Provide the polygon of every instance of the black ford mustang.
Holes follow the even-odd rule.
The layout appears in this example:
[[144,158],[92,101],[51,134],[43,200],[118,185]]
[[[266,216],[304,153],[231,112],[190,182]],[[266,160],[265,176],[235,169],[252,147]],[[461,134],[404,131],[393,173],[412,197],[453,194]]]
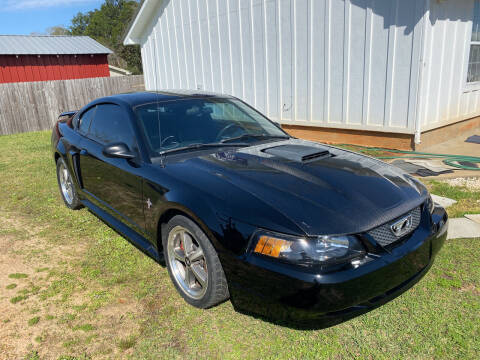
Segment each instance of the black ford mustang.
[[397,296],[417,282],[428,270],[447,235],[447,216],[443,208],[434,205],[425,187],[418,181],[394,167],[372,158],[334,147],[292,138],[277,125],[241,101],[234,97],[184,92],[144,92],[105,97],[92,102],[79,111],[63,113],[53,131],[52,146],[61,194],[66,205],[73,210],[85,206],[157,261],[165,262],[174,285],[187,302],[197,307],[208,308],[230,297],[236,309],[259,314],[268,318],[339,322],[376,307]]

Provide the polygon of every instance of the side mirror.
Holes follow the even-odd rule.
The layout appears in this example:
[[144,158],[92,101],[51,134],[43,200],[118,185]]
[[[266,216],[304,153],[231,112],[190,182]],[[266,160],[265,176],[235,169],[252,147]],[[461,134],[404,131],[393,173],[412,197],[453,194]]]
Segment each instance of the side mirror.
[[110,158],[114,158],[133,159],[137,156],[136,155],[130,151],[127,145],[123,143],[113,143],[115,144],[110,144],[106,145],[103,149],[103,155]]

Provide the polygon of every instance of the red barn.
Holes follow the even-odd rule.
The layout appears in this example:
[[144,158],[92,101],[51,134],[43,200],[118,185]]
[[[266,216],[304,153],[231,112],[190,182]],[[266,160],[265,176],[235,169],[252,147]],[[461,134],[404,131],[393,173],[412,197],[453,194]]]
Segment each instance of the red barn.
[[4,35],[0,35],[0,83],[77,79],[81,78],[110,77],[107,56],[111,51],[88,36],[50,36]]

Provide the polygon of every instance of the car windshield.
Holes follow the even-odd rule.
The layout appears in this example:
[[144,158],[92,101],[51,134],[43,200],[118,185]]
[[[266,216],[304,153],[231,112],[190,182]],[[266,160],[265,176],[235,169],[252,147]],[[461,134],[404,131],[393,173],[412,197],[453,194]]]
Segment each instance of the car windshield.
[[288,138],[287,134],[258,112],[237,99],[213,98],[180,99],[179,100],[150,103],[137,106],[135,110],[140,126],[143,130],[151,151],[156,154],[187,149],[197,149],[203,146],[221,146],[247,144],[267,139]]

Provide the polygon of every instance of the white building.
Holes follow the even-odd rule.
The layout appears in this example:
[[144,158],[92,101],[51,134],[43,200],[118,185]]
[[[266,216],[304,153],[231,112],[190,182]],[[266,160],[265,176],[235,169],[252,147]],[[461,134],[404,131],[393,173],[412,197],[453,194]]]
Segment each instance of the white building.
[[129,71],[125,69],[114,66],[109,64],[109,69],[110,75],[111,77],[124,76],[132,75],[133,74]]
[[145,0],[125,39],[125,44],[141,44],[146,87],[150,90],[176,88],[199,89],[231,94],[246,101],[298,136],[317,140],[385,145],[407,148],[415,144],[424,146],[480,124],[480,0]]

